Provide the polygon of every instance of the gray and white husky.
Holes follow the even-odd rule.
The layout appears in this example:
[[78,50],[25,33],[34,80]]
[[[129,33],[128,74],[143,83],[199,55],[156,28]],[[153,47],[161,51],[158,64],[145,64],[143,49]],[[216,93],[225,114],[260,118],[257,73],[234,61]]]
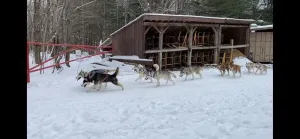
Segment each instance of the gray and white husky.
[[258,63],[246,62],[246,67],[248,71],[248,73],[254,72],[254,68],[258,65],[256,64]]
[[152,76],[149,72],[147,75],[145,79],[147,80],[148,79],[153,78],[157,80],[157,87],[160,86],[160,80],[163,79],[167,80],[166,83],[167,85],[168,81],[170,81],[174,84],[173,85],[176,83],[172,80],[172,76],[174,78],[176,78],[176,75],[170,71],[169,70],[163,71],[159,71],[159,66],[156,64],[153,65],[153,66],[155,69],[155,71],[153,75]]
[[255,67],[256,67],[257,70],[255,72],[256,75],[259,70],[261,75],[262,74],[264,73],[267,74],[267,71],[268,67],[267,66],[260,63],[257,63]]
[[133,70],[133,71],[138,73],[138,75],[139,75],[135,81],[137,81],[143,78],[145,78],[146,81],[148,79],[150,79],[150,83],[153,81],[151,76],[151,78],[148,78],[146,80],[146,76],[149,75],[147,74],[153,75],[153,71],[148,69],[143,66],[139,64],[137,65],[138,64],[134,65]]
[[178,76],[183,77],[181,76],[186,75],[185,80],[187,80],[188,75],[192,75],[192,79],[194,79],[194,73],[199,75],[202,80],[202,76],[201,72],[203,71],[203,67],[199,66],[195,66],[193,67],[189,66],[189,67],[182,68],[180,71],[180,75]]
[[[258,71],[260,71],[260,75],[261,74],[265,73],[266,75],[268,67],[267,66],[260,63],[253,63],[249,62],[249,64],[247,61],[246,65],[246,69],[247,68],[249,73],[253,72],[253,73],[257,74]],[[254,71],[256,67],[256,71],[254,73]]]

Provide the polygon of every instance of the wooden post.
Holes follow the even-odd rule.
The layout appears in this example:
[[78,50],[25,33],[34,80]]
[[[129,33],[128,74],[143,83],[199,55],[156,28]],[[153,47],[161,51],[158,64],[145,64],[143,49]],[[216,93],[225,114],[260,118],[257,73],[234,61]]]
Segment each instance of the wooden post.
[[226,52],[224,52],[222,62],[222,64],[225,64],[226,62]]
[[167,62],[168,56],[168,52],[165,52],[165,58],[164,60],[165,66],[166,69],[168,64]]
[[245,47],[245,52],[244,52],[246,57],[249,58],[250,56],[250,52],[249,54],[250,51],[250,36],[251,30],[250,32],[250,27],[249,27],[247,28],[246,29],[246,34],[245,38],[246,36],[245,40],[245,44],[248,44],[249,46],[247,47]]
[[[231,48],[231,51],[230,58],[229,62],[232,62],[233,56],[233,48]],[[234,39],[230,39],[230,45],[233,46],[234,44]]]
[[[159,50],[160,50],[162,50],[163,46],[163,33],[160,32],[159,35]],[[158,59],[158,63],[161,70],[162,67],[162,52],[160,51],[159,54]]]
[[[221,44],[222,36],[222,26],[218,26],[220,27],[216,27],[218,28],[217,33],[218,31],[218,42],[216,48],[217,46],[217,52],[219,55],[220,51]],[[218,60],[217,63],[219,63],[219,58],[216,60]]]
[[[212,28],[214,32],[214,46],[218,46],[218,43],[219,39],[220,39],[218,34],[219,28],[215,27],[212,27]],[[218,48],[215,48],[214,51],[214,64],[218,64],[219,58],[218,60],[219,57]]]
[[234,39],[230,39],[230,45],[233,46],[234,44]]
[[179,57],[180,64],[180,68],[182,65],[182,52],[180,50],[180,59]]
[[189,26],[191,27],[186,27],[187,29],[189,34],[188,39],[188,57],[187,62],[188,66],[191,66],[192,50],[192,47],[193,43],[192,45],[193,41],[193,34],[197,27],[193,27]]
[[161,70],[162,66],[162,51],[161,51],[163,48],[163,35],[166,30],[168,27],[161,27],[157,28],[157,27],[153,25],[154,28],[158,31],[159,35],[159,49],[160,51],[158,57],[158,64]]

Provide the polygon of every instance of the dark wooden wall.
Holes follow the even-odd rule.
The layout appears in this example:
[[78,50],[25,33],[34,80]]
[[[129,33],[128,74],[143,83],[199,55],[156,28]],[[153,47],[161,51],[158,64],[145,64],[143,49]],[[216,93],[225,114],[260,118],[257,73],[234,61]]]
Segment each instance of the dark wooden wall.
[[237,28],[230,27],[228,28],[226,28],[222,29],[222,32],[224,36],[224,43],[226,44],[230,44],[230,39],[234,39],[234,45],[237,45],[246,44],[246,29],[248,28],[235,27]]
[[145,52],[144,43],[144,31],[143,20],[139,20],[135,22],[134,22],[128,26],[127,26],[112,36],[112,45],[114,49],[113,55],[136,55],[143,59],[144,55],[144,50]]

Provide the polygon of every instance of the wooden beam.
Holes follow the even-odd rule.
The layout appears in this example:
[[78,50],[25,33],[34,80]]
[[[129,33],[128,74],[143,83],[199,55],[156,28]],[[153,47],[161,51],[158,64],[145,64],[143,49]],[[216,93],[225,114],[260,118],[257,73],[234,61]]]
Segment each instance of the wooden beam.
[[[155,50],[146,50],[145,53],[147,54],[152,53],[167,52],[177,52],[182,51],[186,51],[189,49],[186,47],[181,47],[179,48],[169,49]],[[192,50],[200,50],[213,49],[217,48],[216,46],[202,47],[192,46]]]
[[221,25],[221,27],[233,27],[238,28],[239,27],[244,28],[248,28],[250,26],[246,25]]
[[164,33],[165,33],[165,32],[168,28],[169,26],[164,27],[166,28],[161,28],[161,32]]
[[221,46],[220,49],[225,49],[238,48],[242,48],[249,47],[249,44],[243,44],[245,45],[240,45],[226,46]]
[[161,32],[159,28],[158,29],[156,25],[151,25],[155,30],[156,28],[156,30],[160,35]]
[[211,27],[214,33],[214,34],[218,34],[217,28],[218,29],[217,27]]
[[214,49],[218,47],[215,46],[210,46],[206,47],[208,46],[204,47],[202,46],[200,47],[192,46],[192,50],[201,50],[210,49]]
[[145,36],[147,33],[151,27],[150,25],[149,28],[148,26],[144,34]]
[[213,27],[217,27],[220,25],[214,24],[204,24],[188,23],[165,23],[149,22],[143,22],[143,25],[146,26],[154,26],[152,25],[159,26],[194,26],[192,27],[198,26]]

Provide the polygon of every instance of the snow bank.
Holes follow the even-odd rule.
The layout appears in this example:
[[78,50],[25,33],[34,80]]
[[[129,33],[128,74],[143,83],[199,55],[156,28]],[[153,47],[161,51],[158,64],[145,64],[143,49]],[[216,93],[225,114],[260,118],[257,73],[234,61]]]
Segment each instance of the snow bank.
[[251,62],[252,63],[250,60],[245,57],[237,57],[233,59],[234,63],[234,64],[241,65],[239,66],[244,67],[245,66],[247,62]]

